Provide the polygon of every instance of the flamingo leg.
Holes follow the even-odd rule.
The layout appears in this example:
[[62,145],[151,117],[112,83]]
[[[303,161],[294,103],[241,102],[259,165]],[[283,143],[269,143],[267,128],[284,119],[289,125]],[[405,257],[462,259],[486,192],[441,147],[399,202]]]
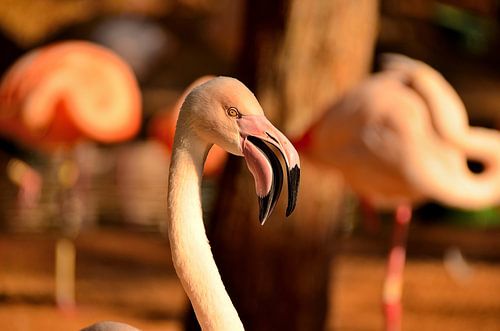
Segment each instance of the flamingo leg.
[[64,311],[72,311],[75,307],[75,247],[73,241],[66,238],[59,238],[56,243],[55,275],[55,298],[58,308]]
[[383,287],[383,305],[385,320],[385,331],[401,331],[402,310],[401,301],[403,272],[406,258],[406,243],[409,225],[412,215],[412,209],[410,205],[402,204],[397,207],[395,214],[395,223],[393,233],[392,243],[388,259],[386,275]]

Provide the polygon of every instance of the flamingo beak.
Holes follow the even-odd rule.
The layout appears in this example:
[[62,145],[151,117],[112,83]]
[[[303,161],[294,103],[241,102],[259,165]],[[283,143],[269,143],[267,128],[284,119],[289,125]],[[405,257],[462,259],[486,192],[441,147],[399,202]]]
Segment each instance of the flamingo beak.
[[286,164],[286,168],[288,184],[288,203],[286,212],[286,216],[289,216],[295,208],[297,197],[300,178],[300,160],[297,152],[289,140],[262,115],[244,115],[237,120],[242,140],[242,149],[248,168],[254,177],[256,190],[259,202],[259,220],[263,225],[274,208],[280,195],[283,183],[283,172],[281,162],[269,145],[274,146],[280,153]]

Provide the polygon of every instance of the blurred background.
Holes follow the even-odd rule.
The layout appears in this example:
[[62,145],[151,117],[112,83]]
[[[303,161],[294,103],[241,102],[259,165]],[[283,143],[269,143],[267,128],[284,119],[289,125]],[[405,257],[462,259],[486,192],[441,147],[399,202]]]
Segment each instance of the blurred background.
[[[140,111],[140,118],[131,116],[132,130],[121,138],[105,139],[56,117],[42,129],[23,122],[28,117],[14,101],[45,72],[36,68],[18,80],[14,91],[4,94],[0,112],[0,180],[0,326],[7,330],[76,330],[99,320],[118,320],[146,330],[196,330],[187,300],[173,268],[165,232],[168,167],[178,100],[186,86],[202,75],[230,75],[240,79],[255,92],[269,118],[293,140],[297,140],[329,104],[377,69],[381,52],[397,52],[424,61],[442,73],[465,102],[470,124],[500,130],[500,3],[495,0],[318,0],[307,3],[296,0],[265,1],[225,0],[1,0],[0,5],[0,73],[4,78],[17,60],[31,53],[17,69],[20,73],[44,54],[29,52],[60,41],[82,40],[101,45],[117,54],[136,75],[136,83],[121,66],[114,74],[132,82],[117,92],[108,90],[105,75],[98,72],[73,80],[70,68],[58,70],[75,91],[64,92],[75,98],[93,98],[92,92],[80,92],[90,85],[102,88],[96,95],[116,93],[132,103],[130,112]],[[215,256],[232,298],[249,330],[382,330],[381,292],[392,227],[391,214],[380,213],[381,224],[365,225],[359,200],[351,193],[337,171],[324,171],[307,159],[303,160],[304,177],[296,213],[284,223],[282,205],[263,228],[258,223],[253,182],[239,159],[220,153],[213,156],[203,184],[204,213]],[[500,330],[500,210],[497,206],[478,211],[455,210],[431,202],[418,207],[408,237],[408,257],[403,286],[403,330]],[[45,68],[61,64],[64,54],[39,59]],[[124,97],[132,95],[138,86],[141,99]],[[38,96],[27,95],[20,105]],[[251,207],[241,204],[255,200]]]

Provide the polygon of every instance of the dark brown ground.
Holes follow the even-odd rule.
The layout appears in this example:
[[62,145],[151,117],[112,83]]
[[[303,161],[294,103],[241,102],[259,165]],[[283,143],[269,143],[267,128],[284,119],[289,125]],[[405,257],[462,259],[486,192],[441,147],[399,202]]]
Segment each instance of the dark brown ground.
[[[13,331],[30,330],[76,330],[95,321],[109,319],[127,322],[145,330],[181,330],[181,320],[187,302],[171,264],[167,241],[158,233],[108,229],[81,233],[77,241],[77,309],[68,313],[57,310],[53,303],[53,258],[54,238],[35,234],[0,234],[0,329]],[[415,225],[410,236],[409,258],[404,285],[404,330],[442,330],[500,330],[500,231]],[[384,264],[385,236],[356,235],[345,240],[334,268],[335,279],[332,279],[332,308],[328,330],[382,330],[382,320],[379,306]],[[450,246],[459,246],[467,261],[463,277],[459,278],[444,267],[443,252]]]

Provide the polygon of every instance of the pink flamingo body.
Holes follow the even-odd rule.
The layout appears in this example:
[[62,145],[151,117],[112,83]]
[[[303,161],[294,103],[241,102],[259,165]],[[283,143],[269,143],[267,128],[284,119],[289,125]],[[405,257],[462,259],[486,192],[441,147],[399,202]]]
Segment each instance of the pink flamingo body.
[[141,120],[141,99],[139,86],[131,69],[124,61],[111,51],[98,45],[82,41],[65,41],[33,50],[17,61],[3,77],[0,87],[0,129],[2,134],[21,143],[44,150],[58,149],[62,146],[70,146],[82,139],[88,139],[106,143],[117,142],[131,138],[138,132]]
[[[305,153],[315,160],[340,171],[348,184],[355,192],[379,208],[396,209],[396,219],[393,241],[384,288],[384,301],[387,330],[400,330],[401,326],[401,278],[405,261],[405,241],[411,214],[412,206],[430,200],[460,209],[480,209],[500,203],[500,135],[498,131],[468,126],[465,108],[455,91],[438,72],[421,62],[399,55],[386,55],[382,72],[371,76],[329,108],[320,120],[316,122],[299,143]],[[469,158],[484,164],[484,171],[474,174],[466,165]]]
[[[70,169],[71,175],[58,177],[57,185],[65,190],[69,189],[82,196],[86,193],[78,187],[77,182],[80,168],[72,161],[59,162],[60,155],[67,159],[70,151],[80,140],[90,140],[106,143],[120,142],[131,138],[139,131],[142,113],[140,90],[135,76],[129,66],[118,56],[108,49],[92,43],[80,41],[65,41],[39,48],[31,51],[16,62],[2,78],[0,86],[0,135],[33,149],[50,153],[59,174],[63,168]],[[63,309],[74,309],[74,292],[74,246],[69,240],[62,238],[56,243],[56,304]],[[79,225],[75,217],[67,218],[61,217],[65,236],[72,236]],[[28,183],[31,190],[24,190],[37,200],[42,186],[41,181],[31,175]],[[58,203],[63,207],[67,198],[61,194]],[[80,180],[84,181],[85,176],[80,176]],[[89,210],[93,206],[86,205]]]

